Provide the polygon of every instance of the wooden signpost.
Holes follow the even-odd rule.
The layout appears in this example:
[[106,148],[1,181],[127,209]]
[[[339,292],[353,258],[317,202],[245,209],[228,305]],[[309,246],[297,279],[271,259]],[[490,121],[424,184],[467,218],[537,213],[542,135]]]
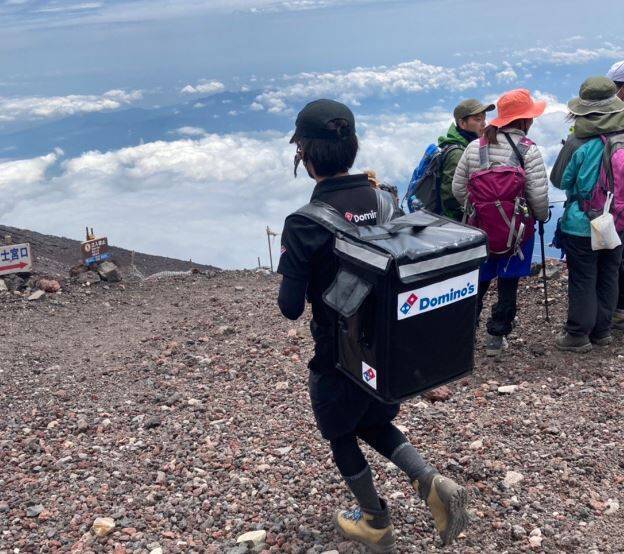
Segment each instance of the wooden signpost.
[[96,238],[93,232],[93,229],[89,230],[87,227],[86,238],[87,240],[81,243],[81,252],[84,265],[88,266],[108,259],[110,258],[110,254],[108,251],[108,242],[107,237]]
[[23,272],[28,272],[32,270],[32,260],[30,244],[26,243],[21,244],[7,245],[0,246],[0,276]]

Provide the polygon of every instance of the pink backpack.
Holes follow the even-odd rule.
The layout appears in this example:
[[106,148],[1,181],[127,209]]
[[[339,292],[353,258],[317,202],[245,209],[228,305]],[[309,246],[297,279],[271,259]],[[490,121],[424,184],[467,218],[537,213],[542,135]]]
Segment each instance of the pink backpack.
[[507,165],[490,166],[488,142],[482,137],[479,143],[480,170],[472,174],[469,179],[467,199],[472,208],[467,223],[484,231],[487,236],[490,255],[502,257],[517,255],[524,261],[524,255],[521,249],[525,243],[533,238],[535,221],[528,207],[525,197],[525,186],[526,176],[524,168],[524,157],[534,143],[525,136],[516,145],[508,134],[503,133],[514,151]]
[[598,180],[593,190],[590,200],[582,199],[578,202],[582,210],[586,213],[590,220],[599,216],[603,213],[607,192],[611,192],[614,196],[610,211],[613,215],[616,229],[620,234],[624,229],[624,133],[620,133],[608,136],[602,135],[600,137],[605,146]]

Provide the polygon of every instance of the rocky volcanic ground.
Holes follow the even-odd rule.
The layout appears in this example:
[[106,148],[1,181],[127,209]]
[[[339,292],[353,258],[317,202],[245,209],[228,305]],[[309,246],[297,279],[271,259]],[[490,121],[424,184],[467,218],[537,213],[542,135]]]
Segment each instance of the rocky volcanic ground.
[[[312,351],[306,318],[294,323],[281,318],[275,303],[279,277],[249,272],[212,273],[81,287],[63,280],[63,291],[32,302],[7,292],[0,296],[0,552],[193,552],[222,553],[246,551],[247,545],[235,546],[242,533],[263,529],[267,536],[254,550],[277,552],[361,552],[352,544],[341,540],[332,528],[332,511],[353,504],[314,425],[307,396],[305,363]],[[405,403],[397,421],[417,447],[443,472],[469,487],[472,525],[454,546],[444,549],[433,531],[431,517],[401,475],[376,454],[368,452],[382,494],[390,500],[400,552],[499,553],[509,552],[624,553],[624,429],[624,337],[619,334],[614,345],[584,356],[557,353],[552,341],[564,318],[566,274],[549,283],[554,302],[551,327],[544,322],[541,285],[534,277],[521,286],[519,324],[500,363],[478,354],[474,376],[451,386],[451,398],[433,403],[419,398]],[[96,537],[91,527],[97,517],[113,518],[116,527],[106,536]]]

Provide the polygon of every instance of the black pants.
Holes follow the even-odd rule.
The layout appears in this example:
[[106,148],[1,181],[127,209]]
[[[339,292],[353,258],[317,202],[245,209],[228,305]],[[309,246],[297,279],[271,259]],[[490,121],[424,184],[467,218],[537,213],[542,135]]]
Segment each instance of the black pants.
[[575,336],[590,336],[597,339],[601,338],[609,334],[611,330],[612,318],[618,299],[618,282],[622,260],[622,246],[612,250],[592,251],[590,238],[564,234],[567,262],[569,275],[568,286],[568,318],[565,328],[568,333]]
[[624,310],[624,263],[620,266],[619,275],[619,290],[617,306],[617,310]]
[[377,426],[357,429],[355,433],[351,433],[334,439],[330,443],[335,463],[342,475],[347,476],[357,475],[368,465],[357,441],[358,437],[387,459],[391,459],[392,455],[399,446],[408,441],[401,431],[391,423]]
[[[517,295],[519,280],[518,278],[499,278],[497,279],[498,295],[498,299],[492,308],[491,315],[487,322],[486,328],[488,333],[495,336],[506,336],[511,332],[513,323],[517,310]],[[486,293],[490,287],[491,281],[484,281],[479,283],[478,296],[478,314],[480,315],[483,308],[483,301]]]

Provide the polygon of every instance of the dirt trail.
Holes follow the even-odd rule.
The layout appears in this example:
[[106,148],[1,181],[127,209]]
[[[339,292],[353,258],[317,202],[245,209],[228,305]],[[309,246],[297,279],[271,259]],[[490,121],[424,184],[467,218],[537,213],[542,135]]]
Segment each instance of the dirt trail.
[[[267,531],[266,550],[285,552],[359,551],[340,540],[332,528],[332,511],[353,504],[314,425],[307,398],[305,362],[312,353],[306,318],[293,324],[281,318],[274,301],[280,278],[247,272],[222,273],[87,287],[65,284],[63,293],[32,302],[6,294],[0,296],[0,411],[0,552],[112,552],[148,552],[161,545],[165,552],[228,552],[241,533],[259,528]],[[452,399],[434,404],[417,399],[405,403],[398,419],[412,441],[442,471],[469,486],[474,519],[464,539],[444,550],[432,530],[431,519],[402,476],[376,454],[369,455],[382,494],[390,500],[402,552],[624,552],[624,509],[615,509],[624,499],[624,336],[618,335],[615,344],[583,357],[557,353],[552,340],[564,317],[566,274],[551,282],[553,326],[544,324],[540,282],[529,278],[521,288],[519,323],[501,362],[485,358],[479,350],[475,375],[452,386]],[[86,534],[97,515],[113,517],[117,527],[108,537],[96,540]],[[522,474],[522,480],[511,489],[502,484],[509,470]],[[531,547],[528,536],[538,528],[542,538],[541,548]],[[498,393],[499,385],[519,385],[511,395]]]

